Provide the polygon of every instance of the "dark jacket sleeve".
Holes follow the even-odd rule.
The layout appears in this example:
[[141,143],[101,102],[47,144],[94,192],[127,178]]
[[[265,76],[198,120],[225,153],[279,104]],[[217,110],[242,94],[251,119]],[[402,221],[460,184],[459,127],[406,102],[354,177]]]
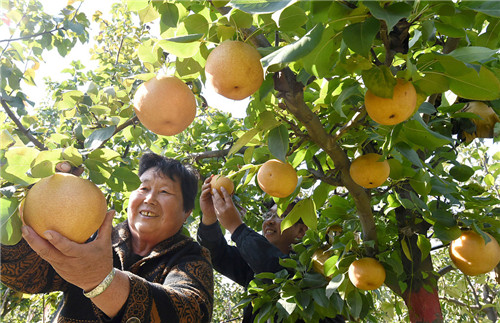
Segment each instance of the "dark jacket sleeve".
[[65,291],[69,284],[58,275],[49,263],[44,260],[34,252],[25,240],[21,239],[19,243],[13,246],[5,245],[1,245],[1,280],[3,284],[15,290],[30,294],[51,292],[52,291]]
[[197,234],[197,238],[200,244],[205,247],[210,251],[213,266],[216,271],[237,283],[245,287],[253,279],[254,273],[240,253],[237,247],[228,245],[226,240],[219,225],[219,221],[214,223],[215,224],[207,225],[200,223]]
[[243,223],[234,231],[231,238],[236,244],[241,255],[248,265],[250,266],[254,273],[269,272],[276,273],[284,268],[279,263],[279,259],[282,258],[288,257],[288,255],[283,254],[279,249],[272,244],[262,235],[256,232]]

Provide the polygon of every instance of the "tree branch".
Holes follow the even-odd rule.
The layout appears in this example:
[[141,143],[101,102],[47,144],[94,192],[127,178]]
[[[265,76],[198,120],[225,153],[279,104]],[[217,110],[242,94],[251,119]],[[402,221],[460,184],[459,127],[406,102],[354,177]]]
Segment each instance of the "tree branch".
[[366,111],[364,108],[360,110],[362,111],[357,111],[351,120],[343,126],[336,132],[334,138],[333,136],[333,140],[338,141],[342,136],[344,134],[350,130],[353,127],[361,123],[362,121],[366,116]]
[[438,271],[439,278],[452,271],[456,269],[453,266],[449,265],[443,268]]
[[24,127],[17,117],[10,108],[4,98],[1,98],[1,104],[7,114],[16,125],[18,127],[19,131],[23,133],[33,144],[41,150],[47,150],[47,148],[39,141],[33,136],[29,130]]
[[[304,101],[302,84],[296,81],[295,76],[291,70],[287,68],[276,73],[274,77],[274,83],[275,89],[279,92],[278,96],[282,97],[288,109],[306,128],[312,141],[322,148],[334,162],[335,168],[340,173],[340,183],[345,186],[353,198],[356,206],[362,227],[364,240],[373,240],[377,246],[377,237],[374,218],[371,207],[369,194],[365,189],[355,183],[350,176],[349,172],[350,162],[347,155],[337,142],[334,137],[326,132],[318,116],[314,114]],[[372,249],[367,251],[372,254]]]
[[97,149],[100,148],[116,134],[120,132],[122,130],[130,125],[131,125],[138,122],[139,120],[137,116],[134,116],[125,122],[121,125],[116,128],[111,136],[107,139],[102,142],[97,148]]
[[46,31],[34,34],[16,38],[4,39],[0,40],[0,44],[2,42],[10,42],[20,40],[24,40],[33,38],[46,34],[50,34],[56,31],[66,29],[63,27],[57,27],[52,30],[48,31]]
[[[210,158],[219,158],[226,157],[230,150],[230,148],[227,149],[211,151],[207,151],[200,153],[194,154],[190,154],[189,157],[193,159],[193,160],[197,162],[197,161]],[[237,152],[240,153],[244,153],[245,151],[248,147],[243,147]]]

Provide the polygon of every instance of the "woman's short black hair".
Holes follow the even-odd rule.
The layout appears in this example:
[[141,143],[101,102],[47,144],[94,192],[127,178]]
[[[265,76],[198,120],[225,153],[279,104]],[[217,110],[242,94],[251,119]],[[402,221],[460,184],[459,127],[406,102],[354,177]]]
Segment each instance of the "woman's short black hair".
[[153,153],[146,153],[142,155],[139,164],[139,170],[138,175],[140,176],[145,172],[151,168],[156,168],[159,172],[175,181],[179,180],[180,182],[183,199],[183,208],[186,213],[193,210],[195,206],[195,199],[197,194],[199,177],[197,171],[190,165],[182,163],[175,159],[169,158]]

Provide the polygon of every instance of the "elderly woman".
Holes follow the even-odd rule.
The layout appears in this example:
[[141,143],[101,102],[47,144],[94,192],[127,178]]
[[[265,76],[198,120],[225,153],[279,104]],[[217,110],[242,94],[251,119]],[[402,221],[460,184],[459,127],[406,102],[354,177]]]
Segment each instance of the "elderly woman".
[[28,293],[64,291],[63,301],[57,314],[57,322],[210,322],[213,303],[213,272],[208,251],[191,238],[182,234],[182,226],[193,209],[198,186],[197,176],[178,161],[147,152],[141,159],[139,167],[140,187],[131,193],[128,208],[128,219],[117,226],[112,228],[113,211],[108,212],[95,240],[84,244],[78,244],[53,231],[45,231],[46,240],[37,235],[33,229],[26,226],[22,227],[23,239],[15,246],[1,246],[1,279],[4,284],[14,289]]

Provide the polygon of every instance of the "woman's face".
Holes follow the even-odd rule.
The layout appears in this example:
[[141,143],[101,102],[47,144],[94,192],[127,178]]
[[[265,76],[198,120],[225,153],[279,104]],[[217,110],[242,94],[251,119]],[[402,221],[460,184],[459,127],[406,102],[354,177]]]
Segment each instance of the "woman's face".
[[142,183],[139,188],[131,193],[128,208],[128,219],[130,229],[134,238],[156,244],[172,236],[179,231],[185,221],[190,213],[183,210],[183,199],[180,181],[175,181],[159,172],[157,168],[151,168],[144,172],[140,178]]

